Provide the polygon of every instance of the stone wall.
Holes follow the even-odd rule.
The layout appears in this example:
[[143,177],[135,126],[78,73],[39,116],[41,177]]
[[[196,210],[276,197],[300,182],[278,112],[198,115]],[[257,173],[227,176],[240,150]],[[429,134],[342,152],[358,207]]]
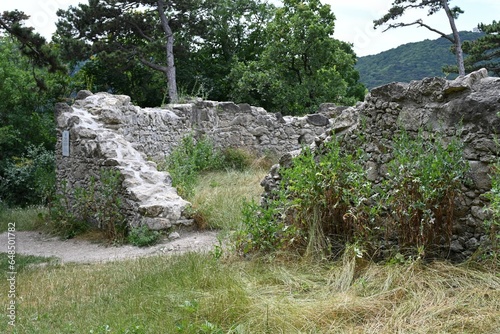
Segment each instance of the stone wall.
[[[487,217],[485,207],[488,203],[482,195],[491,188],[490,174],[490,164],[498,160],[499,148],[495,141],[497,135],[500,131],[500,119],[497,115],[500,111],[500,78],[488,77],[486,70],[482,70],[450,82],[441,78],[429,78],[409,83],[394,83],[375,88],[365,98],[364,102],[353,108],[329,108],[325,105],[322,111],[331,116],[332,129],[315,139],[315,143],[311,145],[313,149],[332,136],[340,137],[345,148],[356,143],[358,130],[363,122],[363,135],[366,143],[362,148],[369,157],[366,167],[369,179],[376,184],[385,178],[388,163],[392,158],[392,139],[402,128],[415,135],[421,129],[442,134],[445,141],[459,132],[464,145],[464,156],[469,162],[471,168],[470,175],[472,183],[463,189],[465,194],[458,205],[450,251],[450,258],[462,259],[471,255],[483,243],[489,242],[484,227],[484,221]],[[280,182],[279,165],[275,165],[262,183],[265,189],[264,200]],[[291,158],[299,152],[295,151],[284,155],[280,161],[282,165],[289,164]]]
[[102,168],[119,170],[123,177],[123,205],[131,226],[146,224],[152,229],[165,229],[174,225],[191,223],[184,213],[189,203],[178,196],[168,173],[157,171],[155,162],[163,161],[185,135],[192,134],[210,136],[217,147],[237,147],[246,149],[260,155],[268,154],[279,155],[309,143],[331,126],[329,118],[319,114],[297,117],[291,117],[268,113],[263,109],[229,102],[195,101],[191,103],[171,105],[164,108],[140,108],[132,104],[129,97],[102,93],[93,94],[87,91],[81,91],[72,107],[62,103],[57,105],[57,120],[58,140],[56,153],[59,192],[62,192],[62,185],[66,184],[66,194],[72,203],[76,200],[71,196],[77,188],[88,188],[91,178],[98,179]]

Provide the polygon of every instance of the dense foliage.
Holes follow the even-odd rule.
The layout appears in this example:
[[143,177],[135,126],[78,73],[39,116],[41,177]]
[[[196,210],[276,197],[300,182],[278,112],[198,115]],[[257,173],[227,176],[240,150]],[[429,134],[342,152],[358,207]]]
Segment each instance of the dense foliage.
[[454,203],[460,192],[468,170],[468,165],[462,156],[463,152],[462,143],[456,138],[445,146],[440,136],[420,133],[414,137],[403,131],[393,138],[392,160],[388,165],[388,173],[386,181],[374,186],[368,179],[365,167],[366,160],[363,152],[346,152],[335,138],[313,151],[305,147],[290,166],[282,166],[280,172],[282,178],[279,189],[267,200],[265,208],[250,203],[245,209],[245,227],[238,242],[239,247],[243,252],[256,251],[272,251],[290,248],[311,256],[327,256],[342,254],[347,244],[355,244],[358,252],[365,253],[370,257],[383,257],[400,253],[417,257],[435,256],[450,242]]
[[4,201],[10,204],[21,205],[44,202],[50,195],[46,184],[41,185],[42,179],[50,183],[50,177],[54,175],[53,153],[55,141],[55,135],[53,113],[54,104],[65,94],[67,85],[67,78],[60,73],[52,73],[46,68],[37,66],[37,62],[22,53],[22,47],[20,43],[9,37],[0,37],[0,178],[1,182],[0,191],[0,201]]
[[470,71],[476,70],[481,68],[485,68],[495,76],[500,76],[500,22],[493,21],[491,24],[480,24],[478,29],[486,35],[474,41],[464,42],[464,50],[468,55],[465,60],[465,65],[467,70]]
[[[426,40],[419,42],[405,44],[378,54],[361,57],[358,60],[356,67],[360,74],[360,80],[369,89],[392,82],[408,82],[434,76],[440,77],[444,76],[451,80],[457,76],[448,68],[455,63],[454,55],[450,51],[450,44],[444,37],[432,40]],[[463,41],[473,41],[485,35],[481,33],[463,31],[459,33]],[[446,70],[442,71],[445,66]]]
[[[322,5],[319,0],[301,2],[294,0],[285,1],[281,9],[259,0],[212,0],[208,1],[182,0],[168,2],[164,13],[172,30],[172,55],[175,59],[175,65],[163,65],[165,57],[170,59],[165,47],[165,37],[158,19],[158,1],[127,1],[93,0],[59,13],[56,41],[61,44],[66,61],[83,61],[81,86],[94,90],[106,90],[131,96],[134,102],[146,106],[172,101],[169,87],[167,100],[164,82],[155,72],[167,73],[167,66],[174,66],[180,95],[196,95],[215,100],[234,100],[264,107],[271,111],[280,111],[286,114],[303,114],[314,110],[322,102],[334,102],[350,105],[363,98],[365,91],[363,85],[358,82],[359,75],[354,68],[355,56],[350,45],[332,38],[335,18],[328,5]],[[147,82],[145,89],[135,89]]]
[[274,19],[265,29],[269,39],[261,56],[257,60],[249,62],[239,62],[231,73],[236,85],[231,95],[235,101],[246,102],[263,107],[270,111],[297,115],[315,111],[321,102],[333,102],[345,105],[351,105],[364,97],[365,89],[358,81],[360,75],[354,68],[356,57],[350,45],[333,38],[335,17],[329,5],[324,5],[318,0],[301,1],[295,0],[285,0],[282,7],[277,9]]

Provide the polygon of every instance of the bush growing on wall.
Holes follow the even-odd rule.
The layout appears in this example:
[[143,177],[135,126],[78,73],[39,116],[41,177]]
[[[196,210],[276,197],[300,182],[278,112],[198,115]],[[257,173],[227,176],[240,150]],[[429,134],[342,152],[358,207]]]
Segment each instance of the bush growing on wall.
[[[102,169],[100,173],[99,183],[93,176],[90,181],[90,185],[86,188],[79,187],[75,189],[73,194],[68,194],[67,190],[64,184],[62,190],[50,208],[50,216],[53,227],[59,234],[66,238],[70,238],[86,230],[92,226],[95,226],[104,232],[105,236],[111,242],[123,242],[127,231],[127,226],[124,215],[122,212],[122,199],[120,195],[120,189],[122,181],[122,176],[119,171],[107,169]],[[70,201],[69,198],[74,198],[74,201]]]
[[390,223],[396,235],[400,247],[418,248],[419,254],[440,245],[449,245],[452,234],[452,226],[454,215],[455,198],[460,194],[462,183],[469,168],[468,163],[463,157],[463,145],[461,141],[455,138],[445,145],[442,138],[436,134],[427,134],[425,137],[422,131],[415,138],[411,138],[407,132],[403,131],[393,139],[393,159],[388,165],[388,171],[387,180],[384,186],[387,190],[388,194],[386,202],[391,211],[392,218]]
[[279,190],[265,208],[249,205],[245,209],[245,218],[246,229],[239,241],[244,250],[265,250],[293,246],[303,254],[313,256],[324,256],[341,250],[348,243],[360,241],[368,242],[375,230],[376,218],[379,206],[373,203],[371,196],[373,192],[363,167],[363,157],[361,151],[349,154],[342,151],[338,142],[334,138],[315,151],[305,147],[299,156],[293,159],[292,167],[281,169],[282,178]]
[[489,236],[492,247],[493,256],[496,258],[500,255],[500,162],[498,162],[493,165],[493,172],[491,176],[491,180],[492,184],[491,190],[484,195],[490,200],[490,204],[488,208],[491,215],[489,219],[485,221],[485,226],[488,232],[489,232]]
[[393,139],[393,158],[388,167],[387,180],[375,187],[367,178],[365,167],[365,158],[361,150],[353,153],[344,152],[335,138],[314,150],[307,147],[293,160],[291,167],[282,168],[280,188],[267,202],[266,208],[250,204],[245,207],[245,229],[237,242],[243,251],[257,250],[262,251],[275,250],[293,245],[297,249],[306,255],[321,256],[340,253],[348,243],[355,243],[372,257],[382,248],[388,249],[394,245],[398,247],[394,251],[409,253],[423,257],[433,253],[425,250],[433,250],[446,241],[450,241],[455,199],[460,193],[469,166],[462,156],[462,143],[455,138],[446,144],[438,134],[425,137],[422,131],[414,139],[404,131]]

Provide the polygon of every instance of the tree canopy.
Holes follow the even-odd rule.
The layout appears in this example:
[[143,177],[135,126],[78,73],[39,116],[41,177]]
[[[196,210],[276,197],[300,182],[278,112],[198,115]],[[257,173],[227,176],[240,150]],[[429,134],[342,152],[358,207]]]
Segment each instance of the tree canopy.
[[[447,39],[453,44],[459,73],[459,75],[465,75],[465,71],[461,40],[455,21],[463,11],[458,6],[450,7],[449,4],[452,0],[395,0],[392,5],[387,14],[378,20],[374,20],[374,28],[381,26],[386,26],[384,32],[390,29],[415,25],[422,27],[439,34],[442,37]],[[445,11],[452,31],[451,35],[440,31],[426,24],[422,19],[418,19],[412,22],[402,22],[388,23],[390,22],[399,20],[407,11],[413,9],[428,9],[428,16],[432,15],[438,12],[442,9]]]
[[[171,102],[177,102],[177,91],[175,67],[173,51],[174,37],[170,22],[170,17],[176,15],[181,16],[185,13],[186,8],[172,4],[163,0],[89,0],[87,4],[80,3],[77,7],[70,6],[68,10],[59,10],[55,41],[62,45],[64,58],[68,61],[80,61],[89,59],[92,55],[107,54],[114,54],[125,61],[137,61],[154,70],[162,72],[165,76],[168,87],[168,95]],[[180,5],[187,6],[185,2]],[[157,52],[164,49],[163,53]]]
[[[226,80],[235,59],[251,59],[259,54],[265,39],[262,29],[273,15],[273,6],[259,0],[188,0],[164,1],[163,12],[172,33],[166,34],[158,17],[161,16],[157,1],[137,1],[89,0],[88,4],[83,4],[58,13],[60,18],[57,25],[56,41],[61,44],[66,61],[84,61],[85,81],[100,90],[110,87],[112,92],[131,95],[133,101],[144,106],[151,106],[159,103],[164,86],[155,72],[163,73],[167,77],[168,62],[166,58],[171,53],[171,60],[175,59],[175,81],[181,93],[198,93],[215,100],[226,100],[231,84]],[[144,94],[130,88],[140,83],[149,81],[148,87],[143,87]],[[171,42],[165,41],[167,35],[172,37]],[[107,74],[100,74],[102,69],[108,69]],[[164,49],[167,44],[171,47],[171,51]],[[175,101],[170,96],[170,102]]]
[[365,87],[358,82],[359,74],[354,68],[356,57],[350,45],[333,38],[335,17],[329,5],[324,5],[318,0],[301,1],[297,0],[285,0],[282,7],[277,9],[275,17],[266,28],[268,41],[260,57],[251,61],[240,61],[233,69],[231,74],[235,84],[232,94],[234,100],[259,105],[270,111],[288,114],[303,114],[314,111],[323,102],[331,102],[350,105],[364,97]]

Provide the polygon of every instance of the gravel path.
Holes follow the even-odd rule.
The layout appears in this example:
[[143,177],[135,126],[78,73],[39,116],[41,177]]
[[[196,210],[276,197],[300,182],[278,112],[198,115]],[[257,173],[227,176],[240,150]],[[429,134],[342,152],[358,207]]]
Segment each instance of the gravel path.
[[[211,251],[218,242],[217,237],[217,232],[212,231],[194,232],[179,232],[180,238],[174,240],[164,239],[159,244],[149,247],[138,247],[130,245],[114,246],[108,246],[101,243],[97,243],[86,240],[73,239],[65,240],[39,232],[33,231],[20,231],[15,233],[16,254],[41,256],[46,257],[55,257],[59,259],[60,263],[83,263],[106,262],[162,254],[176,254],[193,251]],[[7,245],[8,236],[6,232],[0,235],[0,245]],[[7,247],[0,247],[0,252],[7,252]]]

